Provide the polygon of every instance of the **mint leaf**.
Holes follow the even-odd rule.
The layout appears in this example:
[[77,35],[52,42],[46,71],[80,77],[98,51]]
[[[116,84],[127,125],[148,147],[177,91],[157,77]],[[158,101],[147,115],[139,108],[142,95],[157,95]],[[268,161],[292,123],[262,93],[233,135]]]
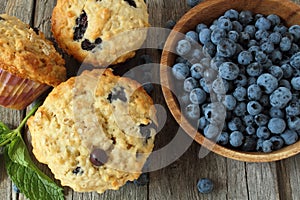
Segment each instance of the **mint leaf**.
[[63,189],[59,186],[41,171],[36,166],[33,162],[30,157],[23,139],[19,136],[14,139],[9,145],[6,149],[5,157],[6,167],[7,172],[12,180],[20,190],[27,197],[32,200],[63,200],[64,198]]
[[14,136],[16,135],[15,131],[10,130],[4,123],[0,121],[0,147],[5,145],[9,143]]

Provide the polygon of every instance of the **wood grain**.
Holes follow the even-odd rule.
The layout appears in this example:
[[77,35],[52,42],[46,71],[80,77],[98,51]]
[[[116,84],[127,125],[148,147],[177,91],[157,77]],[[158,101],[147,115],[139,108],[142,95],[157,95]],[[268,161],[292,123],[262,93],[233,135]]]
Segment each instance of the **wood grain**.
[[[117,191],[108,191],[100,195],[94,192],[88,193],[79,193],[75,192],[69,188],[65,187],[66,200],[94,200],[98,199],[137,200],[162,200],[166,199],[179,200],[187,199],[192,200],[213,200],[217,199],[236,200],[247,199],[252,200],[269,199],[296,200],[300,199],[300,192],[299,188],[300,180],[300,155],[295,156],[278,162],[262,163],[252,163],[242,162],[226,158],[212,152],[203,158],[198,157],[199,151],[201,147],[198,143],[193,142],[186,152],[173,163],[161,169],[150,172],[150,182],[147,186],[138,187],[133,184],[127,184]],[[15,15],[44,32],[47,38],[52,39],[50,19],[52,10],[57,0],[0,0],[0,11]],[[177,20],[189,9],[185,1],[171,0],[147,0],[149,11],[150,23],[155,27],[163,27],[169,19]],[[168,109],[161,90],[160,86],[154,88],[152,95],[155,103],[162,105],[167,115],[167,119],[162,130],[158,133],[155,145],[156,150],[163,147],[170,142],[178,130],[178,124]],[[12,184],[5,172],[3,161],[3,156],[0,156],[0,200],[24,200],[26,199],[22,194],[18,195],[12,191]],[[0,120],[9,124],[11,128],[15,128],[24,116],[24,111],[15,111],[8,109],[0,108]],[[215,185],[214,193],[204,195],[198,192],[196,186],[198,179],[206,177],[212,179]],[[138,56],[146,53],[151,55],[155,63],[159,63],[160,59],[160,51],[153,49],[145,49],[138,52],[136,60],[129,61],[132,63],[138,62]],[[81,64],[69,57],[65,55],[69,76],[76,75],[76,71]],[[53,176],[46,166],[40,164],[35,160],[39,167],[53,178]],[[160,74],[159,69],[154,68],[153,73],[154,77],[158,78]],[[187,135],[182,137],[182,142],[191,138]],[[150,38],[149,43],[153,43],[155,40]],[[300,3],[300,0],[295,0],[294,2]],[[223,6],[231,6],[228,3]],[[27,143],[30,149],[29,140]],[[257,5],[252,2],[252,6]]]

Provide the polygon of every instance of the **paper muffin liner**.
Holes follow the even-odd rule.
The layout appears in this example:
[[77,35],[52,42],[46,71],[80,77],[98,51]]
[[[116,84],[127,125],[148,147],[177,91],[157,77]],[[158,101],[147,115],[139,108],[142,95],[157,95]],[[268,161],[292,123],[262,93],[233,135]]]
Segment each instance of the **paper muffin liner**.
[[24,109],[25,108],[30,104],[39,96],[49,88],[50,86],[43,84],[27,79],[21,78],[1,69],[0,70],[0,105],[4,107],[20,110]]

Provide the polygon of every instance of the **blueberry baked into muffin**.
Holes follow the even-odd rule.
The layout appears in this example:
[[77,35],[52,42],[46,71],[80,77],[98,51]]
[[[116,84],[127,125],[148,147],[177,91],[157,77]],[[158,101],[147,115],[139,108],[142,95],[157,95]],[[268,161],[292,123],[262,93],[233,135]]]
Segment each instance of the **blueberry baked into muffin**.
[[81,62],[85,62],[101,66],[107,66],[111,64],[121,63],[135,55],[135,51],[143,44],[146,36],[146,29],[149,25],[148,18],[147,6],[143,0],[58,0],[56,6],[53,11],[52,18],[52,31],[55,39],[61,48],[66,52]]
[[45,38],[43,33],[31,27],[17,18],[6,14],[1,14],[0,17],[0,84],[0,105],[6,107],[16,109],[23,109],[41,94],[51,86],[56,86],[66,79],[66,75],[65,62],[59,53],[58,54],[52,43]]
[[32,139],[33,153],[40,162],[47,164],[57,179],[60,179],[62,185],[72,187],[75,191],[82,192],[97,191],[99,194],[109,189],[117,189],[128,181],[138,178],[142,171],[145,161],[153,149],[155,133],[157,128],[156,111],[152,100],[144,90],[141,85],[131,79],[115,76],[110,69],[104,70],[100,69],[96,69],[92,71],[84,71],[80,76],[71,78],[54,89],[46,99],[44,103],[38,110],[33,117],[28,120],[28,124]]

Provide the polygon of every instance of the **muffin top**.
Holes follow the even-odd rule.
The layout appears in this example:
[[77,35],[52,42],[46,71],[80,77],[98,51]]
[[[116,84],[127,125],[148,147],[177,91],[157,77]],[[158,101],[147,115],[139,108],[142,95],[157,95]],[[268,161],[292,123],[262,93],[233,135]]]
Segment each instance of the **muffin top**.
[[111,70],[98,70],[85,71],[79,76],[71,78],[53,89],[46,99],[44,103],[37,111],[34,116],[28,120],[28,124],[32,139],[33,152],[36,158],[41,162],[47,164],[57,179],[60,179],[62,185],[72,187],[75,191],[82,192],[95,191],[101,193],[108,189],[117,189],[128,181],[138,178],[142,171],[143,166],[154,145],[154,139],[157,127],[156,112],[151,98],[139,84],[131,79],[117,76],[114,75]]
[[134,51],[142,45],[145,39],[146,35],[145,27],[149,27],[148,18],[147,6],[143,0],[58,0],[56,6],[53,11],[52,18],[52,31],[55,39],[59,46],[66,52],[74,57],[81,62],[86,62],[101,66],[123,62],[127,59],[135,55]]
[[43,33],[37,30],[30,28],[31,27],[17,18],[6,14],[0,14],[0,31],[1,35],[0,40],[0,68],[19,77],[32,80],[44,84],[52,86],[56,86],[66,79],[66,70],[64,66],[65,62],[59,53],[57,53],[52,43],[45,38]]

